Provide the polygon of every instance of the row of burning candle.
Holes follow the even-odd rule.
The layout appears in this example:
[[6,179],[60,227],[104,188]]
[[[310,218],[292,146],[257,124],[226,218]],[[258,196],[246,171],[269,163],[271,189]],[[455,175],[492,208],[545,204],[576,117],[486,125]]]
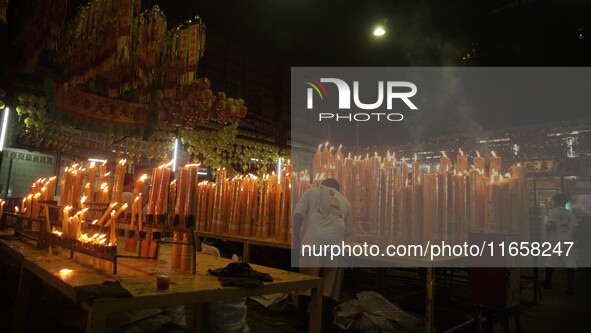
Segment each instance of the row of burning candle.
[[[362,160],[367,160],[370,164],[379,166],[381,163],[396,165],[397,161],[395,153],[391,154],[388,150],[386,157],[379,156],[377,152],[371,158],[368,153],[364,159],[360,156],[352,157],[350,152],[346,158],[342,151],[342,144],[333,154],[334,147],[328,148],[328,141],[324,145],[320,144],[314,155],[313,164],[314,179],[331,178],[335,178],[339,179],[344,165],[356,161]],[[460,149],[456,157],[456,161],[454,169],[452,169],[451,160],[444,151],[441,152],[443,156],[440,159],[438,167],[440,172],[455,171],[457,173],[462,173],[469,170],[468,156]],[[488,176],[494,173],[501,174],[501,157],[496,155],[494,151],[491,151],[491,156],[489,160],[489,165]],[[486,161],[477,150],[476,155],[473,159],[473,167],[479,170],[485,171]],[[418,162],[417,154],[415,154],[412,166],[413,170],[421,165]],[[405,158],[402,158],[400,162],[401,168],[406,166],[408,168]]]
[[[109,246],[113,246],[117,244],[116,235],[116,222],[119,217],[127,208],[127,203],[119,204],[116,202],[110,204],[100,218],[91,221],[85,219],[85,214],[88,210],[88,207],[83,207],[84,200],[80,200],[82,205],[74,214],[70,215],[73,209],[73,206],[67,206],[63,208],[62,213],[61,231],[59,231],[59,235],[63,238],[78,240],[82,242],[88,242],[87,238],[83,237],[82,231],[84,223],[90,223],[99,227],[109,228],[109,233],[108,238],[109,242]],[[55,228],[52,232],[56,233]]]
[[[112,184],[109,186],[111,172],[107,170],[107,161],[98,166],[98,180],[97,177],[97,166],[95,162],[90,162],[86,169],[81,163],[75,163],[70,166],[65,168],[61,182],[60,204],[63,206],[71,206],[78,202],[82,197],[86,197],[88,202],[107,203],[114,201],[121,201],[121,197],[126,170],[126,159],[121,159],[116,165]],[[97,181],[99,185],[97,190]]]
[[291,223],[292,189],[291,164],[286,164],[280,175],[271,174],[259,178],[253,175],[243,176],[237,176],[231,179],[226,179],[226,169],[218,170],[216,182],[200,182],[197,187],[196,204],[197,214],[196,218],[198,230],[227,235],[253,237],[264,239],[271,239],[281,242],[288,242],[291,238]]
[[39,218],[44,212],[41,211],[41,202],[46,201],[52,201],[54,197],[55,187],[55,181],[56,177],[52,177],[48,179],[46,178],[39,179],[30,185],[30,193],[25,197],[23,199],[20,207],[16,206],[14,209],[16,213],[22,213],[26,217]]
[[[525,189],[526,171],[525,166],[517,165],[511,166],[511,175],[501,175],[501,157],[493,155],[489,162],[490,166],[487,178],[484,158],[479,156],[474,158],[473,165],[469,168],[467,156],[461,153],[457,156],[455,167],[451,173],[451,159],[444,154],[439,163],[437,172],[431,172],[428,165],[426,174],[422,172],[416,157],[410,166],[403,160],[398,164],[394,155],[366,157],[342,158],[341,147],[334,156],[326,144],[324,151],[317,150],[314,159],[314,164],[321,172],[315,173],[314,182],[315,187],[325,178],[336,178],[341,184],[341,192],[351,201],[355,216],[361,233],[377,236],[396,237],[404,241],[422,242],[437,237],[441,239],[464,240],[467,230],[484,230],[492,232],[516,232],[521,230],[523,237],[527,234],[527,225],[521,225],[529,222],[527,194]],[[325,161],[332,164],[325,167]]]

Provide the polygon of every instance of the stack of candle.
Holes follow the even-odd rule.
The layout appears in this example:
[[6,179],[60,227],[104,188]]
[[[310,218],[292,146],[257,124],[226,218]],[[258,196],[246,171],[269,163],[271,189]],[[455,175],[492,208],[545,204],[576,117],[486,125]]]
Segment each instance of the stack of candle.
[[[416,157],[411,166],[403,159],[399,162],[389,152],[383,157],[376,153],[371,158],[368,153],[365,158],[359,156],[342,158],[342,146],[332,160],[325,155],[331,151],[326,143],[320,145],[314,156],[315,175],[314,186],[318,186],[322,180],[331,172],[338,177],[341,184],[341,191],[351,202],[358,235],[374,235],[377,240],[392,237],[398,240],[416,243],[430,239],[445,240],[452,242],[464,242],[469,230],[482,230],[490,232],[515,233],[519,232],[526,238],[529,224],[527,192],[525,186],[525,167],[513,166],[511,170],[511,176],[502,176],[502,159],[492,151],[488,170],[486,170],[486,160],[477,152],[470,167],[467,156],[460,149],[453,166],[451,159],[443,151],[435,173],[429,169],[426,173],[421,172],[421,166]],[[297,200],[301,194],[296,183],[294,194]],[[325,161],[334,161],[333,165],[324,165]]]
[[149,194],[147,210],[147,215],[162,215],[166,213],[168,209],[168,203],[170,180],[172,172],[171,169],[172,161],[169,163],[153,169],[152,182]]
[[81,199],[84,184],[83,181],[85,173],[85,169],[77,163],[75,163],[71,166],[65,168],[62,179],[62,184],[60,202],[61,206],[70,206],[77,202]]
[[[19,210],[21,212],[27,217],[36,218],[48,217],[47,206],[42,203],[48,200],[53,200],[53,195],[55,191],[55,181],[56,177],[52,177],[50,178],[41,178],[30,185],[30,193],[23,199],[22,204]],[[33,231],[38,231],[39,225],[40,224],[34,223],[32,225]]]
[[178,180],[173,181],[175,186],[171,186],[170,196],[173,196],[174,200],[174,214],[179,217],[180,223],[184,226],[186,226],[186,221],[189,217],[194,220],[197,214],[196,196],[198,191],[198,174],[199,164],[190,164],[179,168],[179,176]]
[[237,176],[231,179],[225,179],[225,170],[218,170],[216,182],[212,183],[204,181],[197,184],[195,192],[194,204],[198,230],[237,236],[255,237],[265,239],[271,239],[281,242],[289,242],[291,238],[291,218],[293,202],[292,194],[299,198],[304,191],[310,188],[309,175],[301,174],[299,178],[293,174],[291,164],[287,163],[281,171],[281,175],[270,174],[260,178],[252,175],[242,176]]

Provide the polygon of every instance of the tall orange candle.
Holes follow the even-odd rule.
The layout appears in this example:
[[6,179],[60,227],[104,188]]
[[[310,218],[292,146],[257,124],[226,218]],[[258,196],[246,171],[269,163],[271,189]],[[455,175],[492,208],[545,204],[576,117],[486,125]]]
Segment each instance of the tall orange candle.
[[158,184],[160,184],[160,179],[162,176],[162,167],[158,167],[153,169],[152,177],[151,181],[151,185],[149,193],[147,212],[148,215],[153,215],[155,212],[156,203],[158,194]]
[[459,152],[456,158],[456,172],[459,174],[463,174],[467,169],[468,165],[468,161],[467,157],[461,149],[459,149]]
[[420,164],[418,161],[418,157],[416,153],[415,152],[412,166],[412,176],[413,182],[412,180],[413,185],[416,184],[420,183]]
[[500,175],[502,174],[501,165],[501,157],[496,155],[495,151],[491,151],[490,163],[489,172],[489,176],[491,176],[494,174]]
[[437,198],[436,175],[430,172],[430,168],[427,173],[424,174],[423,203],[423,240],[434,240],[436,222],[437,216]]
[[161,171],[161,176],[159,180],[159,184],[157,184],[158,194],[156,198],[156,201],[154,214],[159,215],[164,214],[167,210],[168,192],[170,181],[171,173],[171,169],[170,167],[171,163],[161,166],[162,170]]
[[451,159],[447,157],[445,151],[441,151],[442,155],[443,155],[440,159],[440,163],[439,172],[447,172],[451,170],[450,166],[451,164]]
[[477,149],[476,154],[477,156],[474,157],[473,165],[475,169],[480,170],[484,172],[485,168],[485,161],[484,157],[482,157],[478,151]]
[[197,211],[197,205],[195,204],[197,195],[197,185],[199,164],[190,164],[185,166],[188,170],[187,181],[187,188],[185,196],[184,205],[185,203],[184,211],[185,215],[190,216],[196,217]]

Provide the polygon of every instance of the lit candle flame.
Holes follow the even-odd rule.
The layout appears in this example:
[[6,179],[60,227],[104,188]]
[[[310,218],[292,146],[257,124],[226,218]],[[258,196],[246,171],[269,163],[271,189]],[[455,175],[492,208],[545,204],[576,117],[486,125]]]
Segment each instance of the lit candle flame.
[[125,165],[126,163],[126,159],[121,159],[119,163],[119,165]]
[[481,157],[481,156],[478,150],[476,150],[477,157]]
[[415,152],[414,157],[414,162],[417,162],[418,160],[418,156]]
[[138,179],[144,181],[147,179],[148,175],[146,174],[143,175]]
[[496,153],[493,151],[491,151],[491,155],[494,157],[496,157]]
[[460,155],[462,155],[463,157],[464,153],[460,147],[459,150]]
[[89,168],[94,168],[95,167],[95,163],[93,160],[90,164]]
[[446,158],[447,158],[446,152],[445,151],[441,151],[443,157]]

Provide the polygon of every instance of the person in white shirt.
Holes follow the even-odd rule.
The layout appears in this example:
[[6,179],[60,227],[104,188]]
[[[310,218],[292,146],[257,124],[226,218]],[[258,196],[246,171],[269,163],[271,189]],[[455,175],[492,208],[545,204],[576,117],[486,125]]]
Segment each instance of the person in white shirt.
[[[335,179],[329,178],[322,181],[320,186],[309,190],[304,193],[294,208],[292,242],[296,249],[300,249],[302,245],[340,245],[351,233],[353,229],[352,208],[348,200],[339,192],[340,184]],[[300,255],[299,260],[300,273],[323,277],[323,321],[324,331],[329,330],[333,310],[339,298],[344,271],[339,257],[333,260],[327,255],[322,256]],[[309,297],[301,296],[298,298],[300,311],[306,311],[309,301]]]

